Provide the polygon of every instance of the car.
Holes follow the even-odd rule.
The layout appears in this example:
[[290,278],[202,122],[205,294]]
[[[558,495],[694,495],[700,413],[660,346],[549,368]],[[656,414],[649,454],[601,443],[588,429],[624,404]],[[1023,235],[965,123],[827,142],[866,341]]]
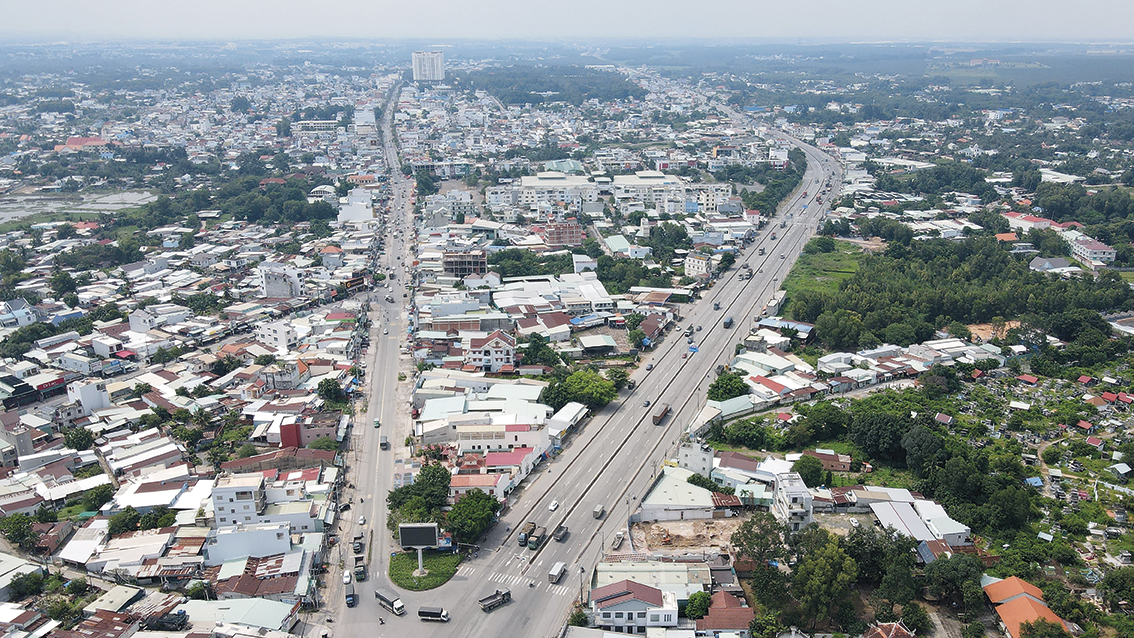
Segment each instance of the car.
[[374,428],[376,429],[380,428],[380,419],[376,418],[374,420]]
[[860,523],[858,519],[852,518],[850,521],[850,525],[855,528],[859,527]]
[[343,584],[351,584],[352,582],[352,576],[350,572],[349,571],[345,571],[343,575],[343,579],[342,580]]
[[693,344],[694,342],[693,338],[691,337],[687,339],[687,343],[689,344]]
[[696,329],[697,331],[701,331],[702,330],[702,326],[700,325],[698,325]]
[[688,353],[687,352],[682,354],[682,359],[687,359],[688,355]]
[[645,369],[650,372],[653,368],[654,367],[652,363],[647,365]]
[[407,293],[403,293],[403,298],[409,297]]
[[645,402],[644,400],[643,407],[644,407],[648,408],[651,404],[652,403],[648,400],[646,400]]
[[388,335],[388,329],[384,328],[383,331],[383,335]]
[[558,509],[559,505],[558,501],[557,500],[553,500],[549,505],[549,511],[554,511]]
[[358,525],[362,526],[366,524],[366,520],[365,516],[360,516],[358,520]]

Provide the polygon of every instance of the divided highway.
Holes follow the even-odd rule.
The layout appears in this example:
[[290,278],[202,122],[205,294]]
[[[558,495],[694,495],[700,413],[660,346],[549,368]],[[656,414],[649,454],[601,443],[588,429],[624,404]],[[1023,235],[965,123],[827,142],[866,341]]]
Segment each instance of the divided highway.
[[[386,428],[408,420],[403,413],[406,397],[396,397],[397,373],[401,316],[394,320],[389,336],[372,340],[370,420],[379,415],[384,420],[381,431],[370,429],[368,421],[356,421],[354,436],[359,453],[348,474],[367,500],[364,510],[374,534],[370,579],[355,585],[360,601],[359,607],[342,611],[336,631],[343,638],[414,635],[419,636],[556,636],[573,603],[580,598],[587,578],[616,533],[627,528],[627,519],[653,479],[662,460],[672,456],[682,433],[702,407],[717,364],[728,363],[738,343],[782,281],[823,218],[823,207],[815,201],[827,179],[838,187],[838,163],[816,149],[784,136],[807,153],[808,168],[799,188],[736,263],[750,263],[754,277],[742,281],[736,267],[703,294],[703,299],[687,307],[682,327],[702,326],[692,334],[698,351],[693,353],[679,331],[673,329],[656,350],[644,354],[643,366],[632,376],[638,386],[593,416],[554,462],[541,466],[512,497],[509,510],[481,544],[480,555],[465,562],[455,578],[441,588],[426,592],[400,592],[408,614],[396,618],[375,603],[373,588],[390,586],[384,574],[391,546],[385,529],[385,493],[389,489],[394,453],[377,451],[378,433],[388,434],[395,443],[406,435],[400,430],[395,438]],[[563,523],[571,529],[564,542],[549,540],[536,552],[517,545],[516,531],[526,521],[534,521],[550,530]],[[420,623],[415,614],[420,605],[443,605],[453,619],[448,623]],[[476,602],[499,588],[511,588],[512,600],[488,614]],[[408,215],[408,181],[397,177],[398,215]],[[650,418],[655,405],[663,402],[673,406],[670,415],[657,427]],[[568,570],[557,584],[549,583],[548,570],[561,560]],[[601,520],[593,519],[593,509],[601,503],[607,512]],[[392,294],[398,298],[405,279],[400,276]],[[732,316],[736,324],[730,329],[723,328],[723,319]],[[741,127],[751,126],[737,114],[730,113]],[[392,147],[392,133],[386,128],[387,147]],[[552,500],[560,503],[556,511],[548,510]],[[619,551],[632,551],[628,540]],[[396,174],[396,157],[389,163]],[[343,537],[353,533],[346,524]]]

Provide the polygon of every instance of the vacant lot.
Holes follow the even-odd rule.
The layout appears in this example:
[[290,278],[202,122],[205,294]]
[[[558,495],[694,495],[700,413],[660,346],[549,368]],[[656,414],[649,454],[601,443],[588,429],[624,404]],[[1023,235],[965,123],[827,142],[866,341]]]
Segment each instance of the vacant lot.
[[835,292],[842,281],[851,277],[857,272],[862,253],[858,248],[848,243],[836,241],[836,250],[831,253],[805,254],[800,257],[784,281],[783,288],[787,291],[789,301],[795,293],[806,290],[820,292]]

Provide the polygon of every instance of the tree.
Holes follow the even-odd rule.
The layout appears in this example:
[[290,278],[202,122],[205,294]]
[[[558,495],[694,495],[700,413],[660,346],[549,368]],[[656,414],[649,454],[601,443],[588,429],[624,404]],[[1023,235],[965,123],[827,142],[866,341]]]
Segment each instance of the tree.
[[718,376],[711,384],[708,391],[708,399],[714,401],[723,401],[748,394],[749,392],[749,387],[741,375],[733,372],[726,371]]
[[307,448],[312,449],[330,451],[337,451],[340,447],[338,443],[330,437],[324,436],[325,437],[320,437],[308,443]]
[[114,489],[112,485],[108,484],[103,484],[90,489],[85,492],[82,497],[82,506],[85,511],[97,511],[114,497]]
[[854,416],[850,430],[852,439],[868,456],[896,462],[905,462],[905,451],[901,445],[902,437],[908,429],[907,421],[893,414],[874,412],[862,412]]
[[793,464],[792,471],[798,473],[808,487],[817,487],[821,485],[823,480],[823,470],[821,460],[816,457],[805,454]]
[[858,569],[854,560],[850,558],[834,539],[830,539],[822,548],[810,555],[798,565],[793,581],[793,590],[808,616],[815,622],[829,617],[841,601],[845,598],[857,576]]
[[290,119],[286,117],[277,122],[276,127],[277,136],[282,137],[291,137],[292,134],[291,123]]
[[231,111],[241,113],[246,112],[251,109],[251,104],[247,97],[241,96],[236,96],[231,100],[230,105]]
[[901,440],[901,445],[906,453],[906,463],[912,469],[916,476],[921,477],[927,472],[928,468],[940,462],[945,460],[943,443],[940,436],[925,427],[918,425],[906,433]]
[[140,529],[145,530],[174,526],[176,522],[176,512],[165,506],[158,506],[149,512],[141,516],[139,523]]
[[710,479],[703,476],[701,474],[693,473],[687,478],[687,482],[691,484],[713,492],[725,494],[734,494],[734,488],[720,486]]
[[152,387],[147,383],[138,383],[133,386],[132,395],[135,399],[139,398],[148,393],[152,391]]
[[539,334],[532,334],[529,338],[526,347],[522,349],[522,360],[524,364],[531,365],[542,365],[553,367],[561,363],[561,359],[554,349],[549,346],[545,338]]
[[630,329],[627,333],[628,344],[633,348],[639,348],[646,345],[645,341],[647,338],[646,333],[640,329],[636,328],[634,329]]
[[730,252],[726,252],[722,254],[719,264],[719,270],[723,272],[723,271],[727,270],[733,266],[736,262],[736,258],[734,254]]
[[783,559],[787,554],[786,542],[788,533],[786,525],[767,512],[757,512],[740,524],[729,540],[736,549],[737,555],[748,558],[759,564],[766,564],[770,561]]
[[255,446],[250,443],[245,443],[239,447],[235,453],[235,457],[238,459],[248,458],[257,454],[257,450]]
[[65,445],[69,448],[78,451],[82,451],[90,449],[94,441],[94,435],[88,429],[81,427],[73,427],[65,432]]
[[920,604],[911,601],[903,605],[901,619],[903,623],[917,635],[925,635],[933,626],[928,614],[924,608]]
[[140,522],[141,516],[132,506],[127,506],[124,510],[112,515],[109,520],[108,531],[113,536],[130,532],[136,531]]
[[570,614],[568,621],[568,625],[572,626],[583,627],[588,626],[589,622],[587,615],[582,609],[577,609]]
[[1134,599],[1134,565],[1111,570],[1106,574],[1101,587],[1103,591],[1105,600],[1112,610],[1118,610],[1120,602]]
[[70,581],[65,588],[66,593],[71,596],[80,596],[86,593],[89,588],[88,584],[85,578],[77,578]]
[[783,627],[779,620],[778,615],[771,611],[766,611],[759,615],[755,616],[749,625],[749,632],[752,638],[777,638],[783,630]]
[[77,285],[73,277],[68,272],[61,270],[56,270],[50,278],[50,287],[57,297],[61,296],[67,293],[75,292]]
[[178,356],[171,350],[161,347],[159,347],[150,358],[154,363],[161,364],[165,364],[175,360]]
[[206,600],[215,599],[215,593],[213,592],[211,584],[207,581],[196,581],[186,589],[186,593],[190,599],[197,600]]
[[38,542],[38,534],[32,529],[33,519],[28,515],[21,513],[15,513],[0,520],[0,531],[8,541],[26,550],[33,549]]
[[708,612],[711,602],[711,597],[709,593],[702,591],[697,591],[690,595],[688,599],[685,614],[689,619],[699,619],[704,617]]
[[9,585],[9,591],[12,598],[19,599],[28,596],[37,595],[43,592],[44,582],[44,578],[42,574],[38,572],[29,572],[31,573],[20,574],[12,578]]
[[277,361],[276,356],[271,354],[264,354],[256,357],[254,361],[255,365],[262,366],[267,366],[271,365]]
[[475,543],[494,521],[497,513],[501,505],[499,501],[477,488],[471,490],[460,497],[446,516],[447,529],[452,532],[458,541],[464,543]]
[[924,571],[926,583],[931,594],[939,598],[946,599],[953,602],[963,602],[963,589],[964,583],[972,581],[979,582],[983,569],[983,565],[978,558],[970,554],[955,554],[948,558],[937,559],[925,567]]
[[50,599],[45,608],[46,614],[52,619],[64,623],[68,623],[79,617],[81,613],[81,609],[72,605],[68,599],[61,597],[54,597]]
[[38,523],[51,523],[57,521],[57,513],[46,505],[46,503],[41,503],[38,507],[35,514],[35,521]]
[[1062,625],[1040,618],[1035,621],[1022,623],[1020,627],[1020,638],[1072,638]]
[[611,368],[606,370],[606,376],[608,380],[614,384],[616,390],[621,390],[628,383],[629,376],[624,368]]
[[318,396],[327,402],[338,402],[342,400],[343,396],[343,391],[341,386],[337,380],[329,378],[320,381],[317,387]]
[[829,236],[819,236],[808,241],[804,248],[805,254],[813,254],[834,252],[836,245],[834,239]]

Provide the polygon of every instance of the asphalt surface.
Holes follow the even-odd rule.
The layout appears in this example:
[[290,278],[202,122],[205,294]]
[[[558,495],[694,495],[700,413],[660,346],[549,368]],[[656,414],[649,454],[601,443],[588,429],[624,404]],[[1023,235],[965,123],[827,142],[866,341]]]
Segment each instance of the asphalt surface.
[[[366,529],[374,529],[370,578],[354,585],[361,601],[354,609],[334,600],[337,637],[413,636],[557,636],[573,604],[580,599],[592,571],[618,530],[626,530],[629,517],[665,458],[671,457],[684,430],[702,408],[717,364],[728,363],[734,351],[777,288],[823,217],[824,207],[815,201],[829,175],[834,186],[839,185],[837,162],[814,148],[791,139],[808,154],[808,170],[798,190],[782,206],[779,214],[746,250],[735,267],[686,309],[682,327],[703,326],[694,336],[696,353],[677,329],[671,330],[656,349],[644,355],[642,367],[631,376],[639,385],[593,416],[554,461],[540,465],[509,500],[509,510],[481,543],[479,555],[466,561],[451,582],[428,592],[399,592],[408,612],[397,618],[378,605],[372,593],[376,585],[393,589],[384,574],[392,542],[384,529],[385,501],[396,451],[377,451],[380,431],[396,444],[409,432],[404,400],[397,400],[398,337],[404,330],[405,316],[400,314],[387,337],[372,338],[369,363],[371,396],[367,421],[357,421],[349,475],[367,502],[356,506],[341,534],[348,542],[360,513],[367,515]],[[549,540],[536,551],[518,546],[515,531],[527,520],[552,529],[562,522],[571,530],[562,543]],[[486,614],[476,601],[500,588],[510,588],[513,601]],[[448,623],[424,623],[415,616],[420,605],[443,605],[453,619]],[[408,221],[408,181],[398,177],[394,209]],[[658,426],[652,424],[651,415],[659,403],[670,403],[672,413]],[[550,566],[562,560],[568,571],[558,583],[549,583]],[[753,278],[743,281],[737,276],[744,261],[752,266]],[[400,274],[392,293],[398,302],[405,280]],[[593,518],[593,508],[601,503],[607,511],[601,520]],[[342,574],[333,571],[328,578],[333,591]],[[382,430],[372,430],[372,419],[381,414]],[[387,259],[393,259],[395,240],[388,241]],[[730,315],[736,323],[729,330],[721,324]],[[619,552],[634,551],[628,539]],[[559,502],[557,511],[548,511],[552,500]],[[402,238],[397,250],[409,251]],[[395,435],[386,428],[399,424]],[[748,121],[731,112],[740,124]]]

